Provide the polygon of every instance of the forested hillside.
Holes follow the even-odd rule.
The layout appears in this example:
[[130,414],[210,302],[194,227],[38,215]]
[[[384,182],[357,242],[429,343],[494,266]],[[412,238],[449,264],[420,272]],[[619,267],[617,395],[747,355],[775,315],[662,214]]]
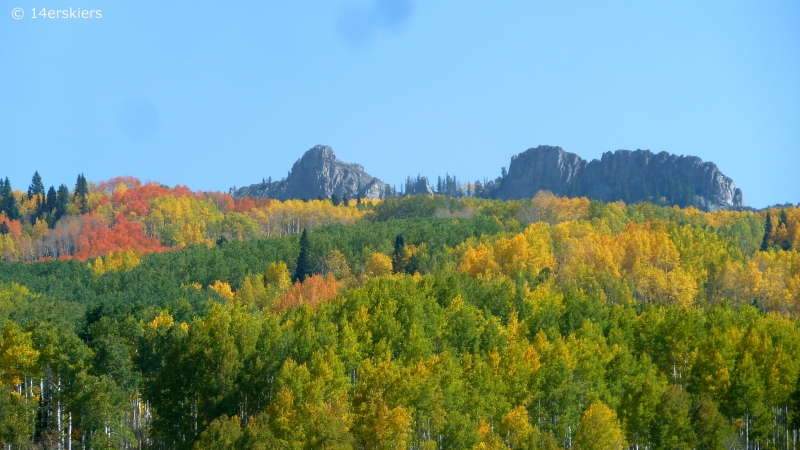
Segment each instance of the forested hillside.
[[0,188],[0,336],[0,443],[6,448],[270,449],[274,448],[551,449],[649,449],[795,448],[800,428],[800,208],[775,209],[758,213],[599,202],[541,193],[531,200],[508,201],[423,195],[371,201],[366,199],[256,200],[120,178],[94,185],[80,176],[74,188],[45,189],[37,174],[27,192],[14,191],[6,179]]

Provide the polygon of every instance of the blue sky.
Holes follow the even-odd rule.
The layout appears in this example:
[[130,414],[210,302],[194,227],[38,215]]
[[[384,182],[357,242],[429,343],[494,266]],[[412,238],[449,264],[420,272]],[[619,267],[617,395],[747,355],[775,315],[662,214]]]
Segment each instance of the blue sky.
[[[79,172],[95,182],[123,174],[206,190],[220,190],[284,176],[304,151],[317,144],[329,144],[342,160],[361,163],[368,172],[398,186],[407,175],[457,175],[462,181],[496,177],[512,155],[541,144],[558,145],[589,160],[616,149],[644,149],[697,156],[712,161],[742,189],[748,206],[800,201],[800,2],[488,2],[387,0],[210,2],[204,1],[0,0],[0,175],[8,175],[15,189],[26,188],[35,169],[43,176],[45,184],[74,183]],[[32,19],[32,9],[102,9],[102,19]],[[15,21],[11,10],[21,7],[26,17]]]

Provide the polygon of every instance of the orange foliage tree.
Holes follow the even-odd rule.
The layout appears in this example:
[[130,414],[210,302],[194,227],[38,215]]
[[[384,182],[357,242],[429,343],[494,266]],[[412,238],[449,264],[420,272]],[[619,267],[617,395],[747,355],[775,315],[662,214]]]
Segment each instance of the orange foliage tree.
[[338,294],[338,283],[332,274],[329,274],[325,277],[318,275],[314,275],[305,279],[302,283],[296,282],[290,289],[276,304],[274,308],[277,311],[298,307],[302,305],[308,305],[314,308],[323,301],[332,299]]

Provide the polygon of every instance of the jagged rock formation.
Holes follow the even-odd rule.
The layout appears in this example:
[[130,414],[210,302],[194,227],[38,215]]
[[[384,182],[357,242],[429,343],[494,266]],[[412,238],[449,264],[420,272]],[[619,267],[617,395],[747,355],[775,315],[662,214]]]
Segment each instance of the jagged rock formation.
[[691,205],[709,211],[744,207],[741,190],[736,188],[732,180],[721,173],[715,165],[693,156],[678,156],[663,152],[656,154],[646,150],[606,152],[600,160],[586,161],[574,154],[566,152],[559,147],[539,146],[512,157],[508,173],[490,195],[495,198],[508,199],[532,198],[538,191],[546,190],[558,195],[582,196],[605,201],[623,200],[628,203],[647,201],[655,203],[685,206]]
[[[646,201],[663,205],[694,206],[707,211],[722,209],[740,209],[744,207],[741,190],[713,164],[692,156],[679,156],[663,152],[655,154],[648,150],[606,152],[599,160],[586,161],[576,155],[554,146],[539,146],[513,156],[508,172],[495,180],[483,184],[476,181],[473,195],[506,200],[532,198],[540,191],[549,191],[557,195],[573,197],[582,196],[607,202],[621,200],[630,203]],[[392,187],[367,173],[360,164],[340,162],[330,147],[318,145],[306,152],[294,165],[286,178],[276,182],[271,180],[230,191],[235,198],[250,196],[257,198],[300,199],[330,198],[334,194],[339,198],[381,198],[397,195]],[[404,195],[434,194],[427,178],[419,176],[405,179]],[[440,186],[436,191],[451,195],[471,195],[460,190],[457,181],[447,175],[447,190]]]
[[347,198],[352,199],[358,197],[375,199],[395,194],[393,190],[389,185],[367,173],[361,165],[353,163],[345,163],[338,159],[330,147],[321,145],[317,145],[305,153],[294,165],[286,178],[275,182],[269,181],[244,187],[237,190],[231,190],[234,198],[250,196],[257,198],[298,199],[315,199],[319,197],[330,197],[334,194],[340,199]]
[[405,185],[405,190],[404,195],[433,195],[434,191],[430,185],[427,177],[416,176],[417,179],[407,178]]

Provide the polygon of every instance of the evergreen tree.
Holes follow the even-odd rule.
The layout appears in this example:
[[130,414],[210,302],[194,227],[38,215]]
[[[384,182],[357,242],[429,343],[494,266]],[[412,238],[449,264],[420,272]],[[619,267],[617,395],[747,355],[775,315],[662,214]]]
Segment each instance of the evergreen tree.
[[394,247],[394,254],[392,260],[392,267],[394,273],[399,273],[404,271],[406,253],[404,239],[402,235],[397,235],[395,240]]
[[760,249],[762,251],[766,251],[769,246],[769,239],[772,232],[773,227],[771,215],[768,211],[766,218],[764,229],[765,230],[764,235]]
[[27,195],[29,200],[36,195],[44,195],[45,192],[41,177],[38,173],[36,170],[32,178],[31,184],[28,189]]
[[55,210],[57,203],[57,194],[55,188],[51,185],[47,192],[45,204],[45,208],[47,212],[51,213]]
[[4,222],[0,223],[0,235],[5,235],[9,233],[10,231],[7,222],[3,221]]
[[333,205],[334,206],[338,206],[340,203],[340,201],[338,197],[335,193],[332,193],[331,197],[331,201]]
[[70,195],[69,190],[66,185],[62,184],[59,188],[57,193],[56,200],[55,217],[55,221],[57,221],[62,217],[66,215],[68,211],[69,197]]
[[295,272],[294,277],[294,281],[304,281],[310,273],[309,254],[310,246],[307,232],[304,228],[299,242],[300,250]]
[[784,208],[782,208],[779,216],[778,231],[778,238],[779,242],[776,243],[784,250],[787,251],[791,249],[791,244],[788,237],[788,233],[786,231],[788,226],[787,223],[788,218],[786,212]]
[[13,194],[13,190],[12,189],[8,178],[6,177],[3,184],[2,197],[2,207],[1,211],[5,212],[9,219],[14,220],[18,220],[20,216],[19,210],[16,198]]
[[87,200],[88,196],[88,184],[83,174],[79,174],[75,187],[75,202],[79,204],[80,213],[83,214],[89,212],[89,208]]

